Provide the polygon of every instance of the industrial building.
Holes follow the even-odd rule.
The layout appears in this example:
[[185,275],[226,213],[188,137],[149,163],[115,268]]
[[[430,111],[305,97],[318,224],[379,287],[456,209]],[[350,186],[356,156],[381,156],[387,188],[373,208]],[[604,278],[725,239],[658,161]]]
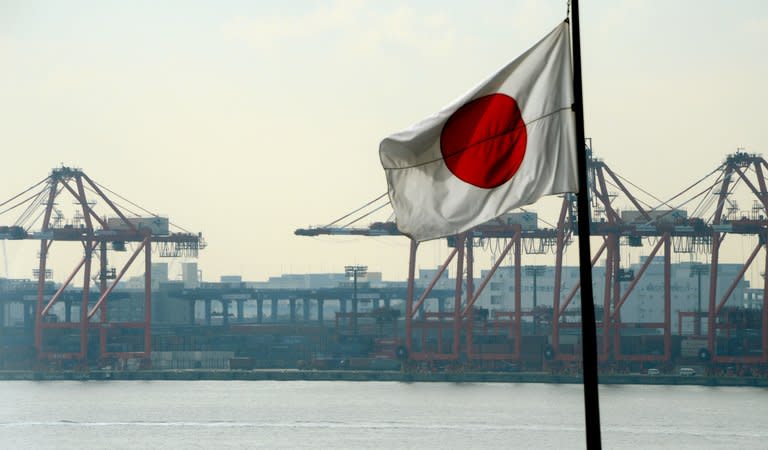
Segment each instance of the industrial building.
[[[621,320],[627,322],[646,323],[663,321],[664,305],[660,300],[663,296],[664,283],[663,262],[661,258],[656,257],[629,297],[620,314]],[[685,262],[671,264],[671,294],[672,316],[677,317],[680,312],[700,311],[704,313],[708,312],[709,285],[709,272],[697,272],[696,268],[701,264]],[[521,280],[521,304],[524,309],[532,309],[539,306],[552,308],[553,302],[555,268],[551,266],[538,266],[536,271],[523,269]],[[514,274],[514,266],[502,266],[497,269],[488,286],[479,298],[477,305],[492,311],[509,311],[513,308]],[[717,297],[722,297],[728,287],[727,282],[733,280],[741,268],[740,264],[719,264],[718,269]],[[741,279],[725,305],[742,308],[747,303],[746,294],[749,289],[749,281]],[[563,266],[562,271],[561,292],[568,292],[579,280],[579,267]],[[598,281],[605,278],[605,267],[593,267],[593,290],[595,299],[602,299],[605,295],[605,285]],[[692,321],[684,321],[684,334],[693,334]],[[642,262],[628,266],[628,273],[638,272]],[[620,282],[623,291],[632,280],[628,279]],[[577,292],[574,299],[575,304],[580,304],[580,296]],[[486,275],[488,271],[481,271],[481,278]]]
[[[5,368],[115,367],[128,368],[229,368],[284,367],[432,370],[546,370],[557,373],[580,370],[580,295],[576,268],[565,263],[576,238],[575,196],[563,195],[557,219],[550,223],[532,211],[513,212],[445,240],[449,254],[437,269],[417,269],[418,242],[410,240],[407,280],[390,282],[363,266],[348,266],[338,273],[285,275],[260,282],[243,280],[239,275],[228,275],[215,282],[204,281],[195,262],[181,261],[181,277],[168,262],[180,257],[191,258],[206,246],[201,234],[173,230],[171,221],[156,215],[132,216],[80,169],[63,167],[15,198],[33,192],[21,217],[10,226],[0,226],[0,239],[39,241],[40,256],[34,282],[4,279],[0,284],[0,360]],[[591,215],[590,235],[597,244],[593,249],[592,268],[597,316],[598,358],[603,371],[636,371],[651,368],[670,373],[681,364],[696,364],[709,374],[730,370],[740,373],[768,374],[768,270],[745,280],[748,269],[768,265],[768,184],[762,175],[768,163],[758,155],[735,153],[700,181],[668,200],[638,196],[627,187],[636,187],[598,159],[590,158]],[[393,222],[375,222],[363,228],[351,226],[371,213],[358,207],[358,219],[345,214],[344,225],[296,229],[299,236],[345,235],[402,237]],[[60,284],[53,283],[47,262],[50,247],[72,244],[84,255]],[[754,202],[750,212],[738,209],[734,188],[743,187]],[[744,261],[725,263],[721,254],[738,245]],[[136,260],[143,260],[143,276],[128,278],[125,273]],[[56,206],[74,203],[76,215],[70,221]],[[491,268],[478,271],[476,258],[490,255]],[[105,212],[96,212],[91,198],[96,196]],[[85,281],[79,290],[71,286],[78,275]],[[56,200],[68,193],[75,203]],[[759,254],[765,255],[765,262],[755,263]]]

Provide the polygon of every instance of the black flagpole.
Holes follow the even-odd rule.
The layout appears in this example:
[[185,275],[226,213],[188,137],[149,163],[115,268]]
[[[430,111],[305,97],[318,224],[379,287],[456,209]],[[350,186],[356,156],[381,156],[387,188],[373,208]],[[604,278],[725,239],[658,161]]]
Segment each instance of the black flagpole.
[[586,159],[582,83],[579,13],[578,0],[572,0],[572,23],[574,78],[574,107],[576,126],[577,164],[578,174],[577,217],[579,244],[582,336],[583,354],[583,377],[587,449],[601,449],[601,442],[598,385],[596,323],[593,298],[593,290],[591,268],[589,200],[587,177],[587,163]]

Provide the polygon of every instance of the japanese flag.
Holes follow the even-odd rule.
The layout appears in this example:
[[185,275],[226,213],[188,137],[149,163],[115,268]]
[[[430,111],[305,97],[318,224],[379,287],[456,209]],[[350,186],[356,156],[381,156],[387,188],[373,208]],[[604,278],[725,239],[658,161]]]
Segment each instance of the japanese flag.
[[385,138],[380,145],[380,157],[387,179],[390,199],[400,232],[420,241],[456,234],[499,216],[512,209],[532,203],[545,195],[577,191],[576,153],[569,24],[563,22],[533,47],[438,113],[405,130]]

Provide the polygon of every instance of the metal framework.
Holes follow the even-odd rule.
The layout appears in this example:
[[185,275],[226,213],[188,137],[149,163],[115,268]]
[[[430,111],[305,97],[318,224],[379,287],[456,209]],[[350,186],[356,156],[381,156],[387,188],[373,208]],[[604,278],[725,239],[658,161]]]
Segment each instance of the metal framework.
[[[592,220],[589,233],[600,243],[592,258],[593,268],[601,259],[605,265],[603,284],[603,299],[594,299],[598,310],[598,357],[604,369],[620,369],[635,364],[670,365],[674,354],[673,320],[694,319],[694,337],[707,341],[699,350],[699,362],[711,364],[767,365],[768,361],[768,280],[765,270],[761,274],[763,292],[760,329],[744,329],[744,323],[735,321],[727,303],[748,269],[763,250],[767,268],[768,193],[764,172],[768,167],[762,156],[740,152],[728,156],[724,162],[706,176],[667,201],[652,196],[616,173],[602,160],[591,158],[591,144],[588,140]],[[426,289],[418,293],[415,284],[416,255],[420,244],[414,241],[410,244],[408,286],[405,313],[405,342],[410,360],[432,364],[442,361],[465,363],[492,361],[516,362],[525,365],[529,355],[539,349],[549,367],[555,370],[579,363],[581,352],[564,349],[561,339],[564,330],[580,326],[577,307],[578,282],[566,293],[562,292],[563,258],[577,228],[574,198],[568,194],[563,198],[556,226],[552,229],[523,229],[518,225],[492,221],[447,240],[453,248]],[[672,257],[674,253],[708,255],[709,264],[699,264],[696,276],[709,275],[708,308],[672,316]],[[523,254],[536,254],[553,245],[555,257],[552,309],[539,307],[528,310],[521,309],[521,274],[524,269]],[[660,259],[663,266],[663,286],[659,301],[663,306],[663,321],[631,323],[622,320],[621,312],[652,263]],[[475,307],[475,303],[499,267],[511,252],[515,279],[511,311],[497,311],[491,316]],[[727,235],[757,237],[757,243],[734,278],[718,290],[718,279],[722,245]],[[336,227],[330,226],[295,230],[297,235],[399,235],[394,222],[377,222],[366,228]],[[444,299],[438,299],[438,312],[422,314],[422,309],[436,283],[452,263],[455,264],[456,286],[452,309],[444,307]],[[475,288],[474,249],[479,240],[504,240],[503,249]],[[741,181],[756,202],[750,215],[738,215],[733,198],[735,185]],[[622,247],[646,248],[649,253],[636,272],[622,268]],[[639,352],[625,348],[622,330],[645,329],[645,350]],[[523,335],[523,318],[529,316],[547,332],[548,336]],[[723,341],[733,338],[735,328],[744,341],[742,354],[729,354]],[[628,185],[652,197],[653,204],[641,200]],[[682,208],[695,202],[699,203],[690,218]],[[500,340],[489,340],[488,335],[506,337]],[[622,201],[627,208],[620,211],[617,206]],[[715,210],[709,217],[708,207]]]
[[[0,213],[4,213],[27,203],[27,208],[15,225],[0,227],[0,238],[11,240],[36,240],[40,242],[39,266],[35,271],[38,278],[37,298],[35,312],[35,346],[40,362],[72,359],[84,362],[89,359],[89,330],[97,330],[99,358],[141,358],[148,364],[151,352],[151,307],[152,289],[151,270],[153,245],[157,244],[166,251],[160,256],[175,256],[181,254],[196,256],[198,250],[204,248],[205,244],[201,234],[160,232],[144,226],[105,194],[102,188],[80,169],[61,167],[53,170],[49,176],[36,186],[44,184],[43,190]],[[107,315],[107,304],[115,287],[142,253],[144,254],[144,320],[129,322],[109,322]],[[46,297],[46,277],[51,249],[54,242],[79,242],[83,249],[83,256],[51,297]],[[75,277],[82,272],[83,283],[79,321],[48,321],[50,310],[60,299]],[[143,333],[143,350],[123,351],[111,351],[108,346],[109,332],[122,329],[141,329]],[[54,343],[48,342],[48,334],[54,330],[70,330],[79,329],[79,351],[50,351]],[[122,268],[110,268],[108,264],[108,247],[111,243],[114,250],[125,251],[125,243],[135,243],[136,247]],[[62,215],[55,206],[67,193],[80,209],[73,223],[64,224]],[[93,211],[97,200],[107,206],[107,213],[117,217],[109,220]],[[42,216],[38,232],[29,230],[39,222],[34,220],[26,227],[19,225],[24,217],[33,217]],[[98,295],[94,304],[90,291],[92,278],[98,281]],[[37,214],[34,209],[41,207],[43,212]],[[96,259],[97,269],[93,268],[92,259]]]

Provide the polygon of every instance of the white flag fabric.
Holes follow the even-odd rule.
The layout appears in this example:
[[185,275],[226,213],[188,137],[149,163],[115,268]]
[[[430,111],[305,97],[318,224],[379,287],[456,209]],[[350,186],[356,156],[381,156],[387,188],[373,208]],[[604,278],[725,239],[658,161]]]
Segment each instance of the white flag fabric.
[[390,200],[395,212],[398,230],[419,241],[457,234],[501,215],[514,208],[530,204],[545,195],[577,191],[577,176],[572,74],[569,25],[563,22],[533,47],[443,110],[408,129],[385,138],[380,145],[380,158],[386,174]]

